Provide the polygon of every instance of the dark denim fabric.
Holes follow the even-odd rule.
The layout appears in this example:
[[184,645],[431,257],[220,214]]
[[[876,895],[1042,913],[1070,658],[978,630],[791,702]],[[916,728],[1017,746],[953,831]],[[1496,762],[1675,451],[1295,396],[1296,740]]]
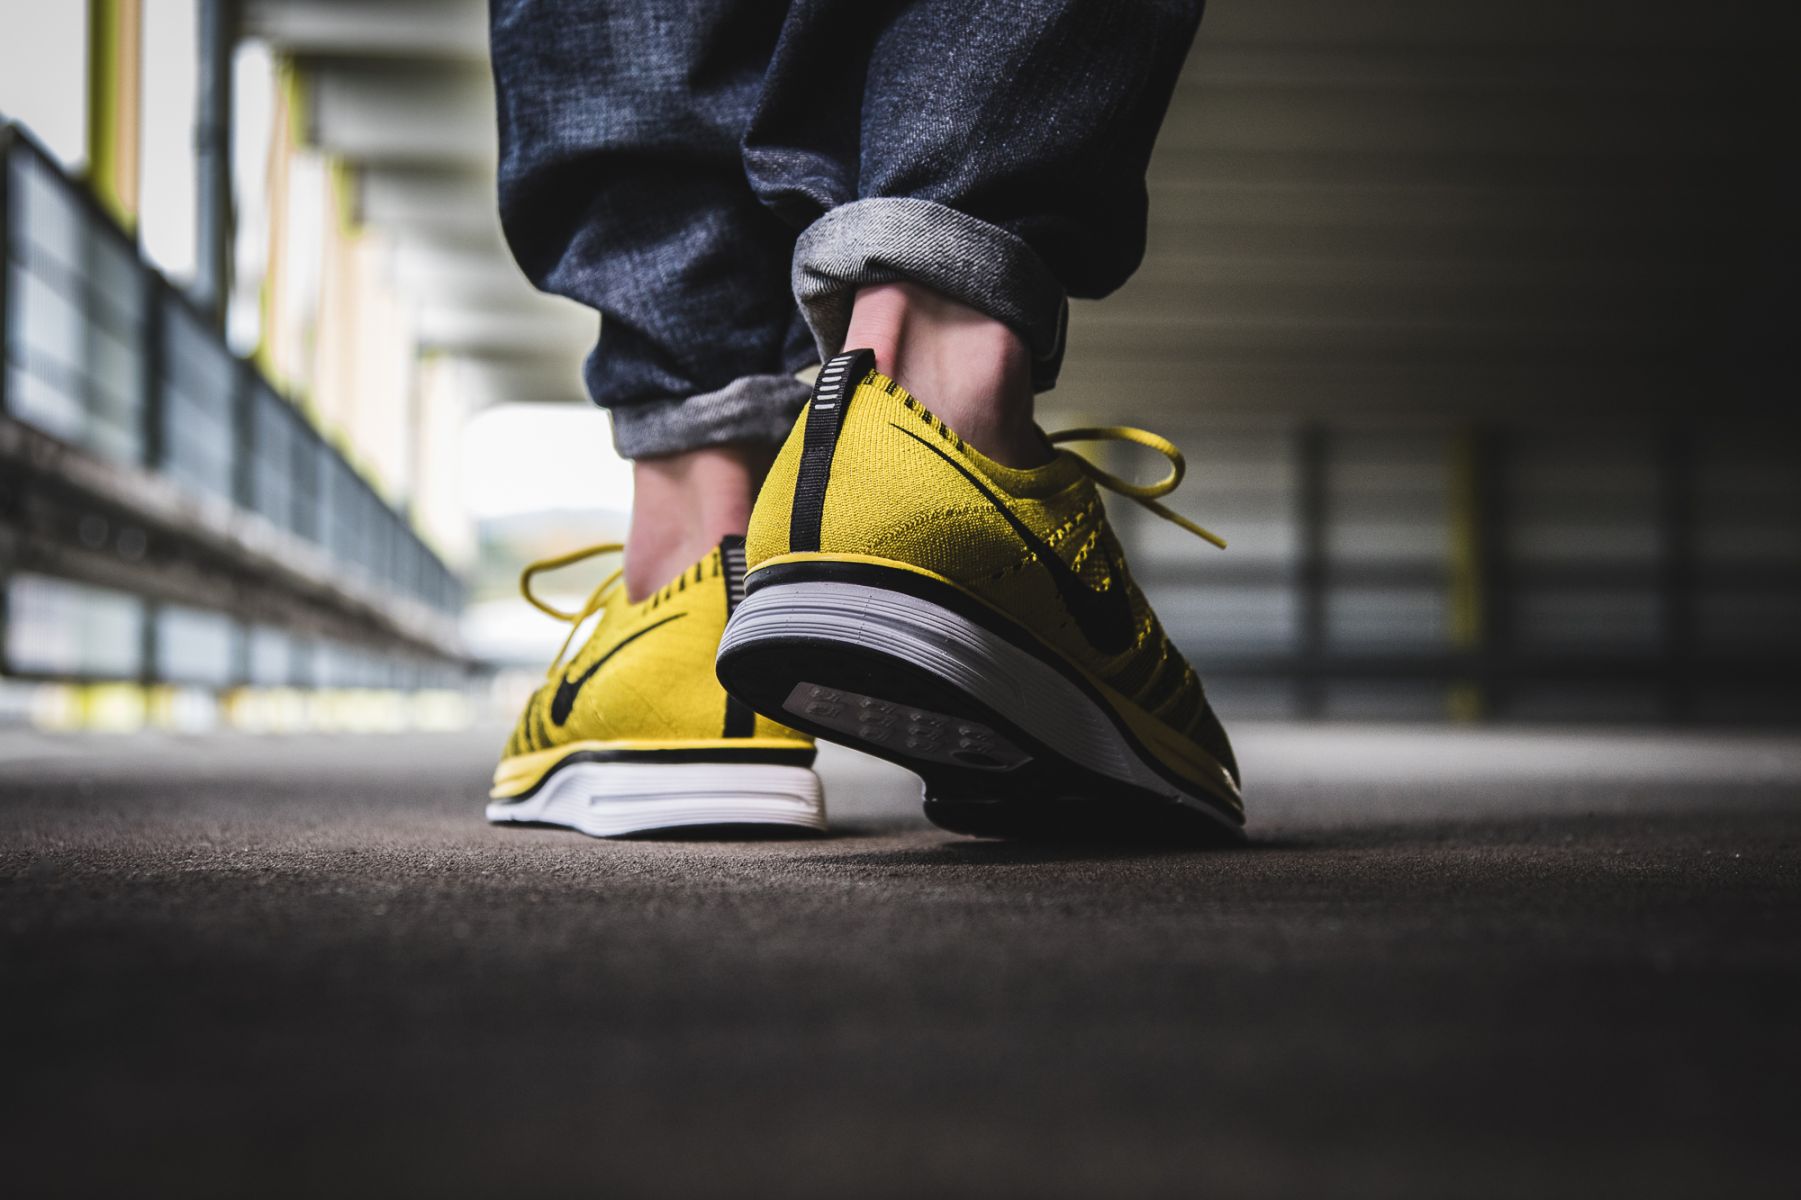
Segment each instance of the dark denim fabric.
[[857,286],[912,279],[971,305],[1016,329],[1035,353],[1039,388],[1053,385],[1061,358],[1066,295],[1097,297],[1121,285],[1142,259],[1146,219],[1145,164],[1199,20],[1202,0],[692,0],[680,4],[589,0],[493,0],[491,31],[499,113],[501,218],[510,246],[533,283],[599,310],[601,338],[585,369],[589,394],[612,410],[620,452],[637,458],[732,441],[779,441],[806,394],[791,372],[839,349]]

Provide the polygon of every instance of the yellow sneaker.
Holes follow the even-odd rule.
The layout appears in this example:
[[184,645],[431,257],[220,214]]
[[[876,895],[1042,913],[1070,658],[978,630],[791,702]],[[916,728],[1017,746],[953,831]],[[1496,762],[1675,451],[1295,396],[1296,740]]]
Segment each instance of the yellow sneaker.
[[[810,767],[816,753],[812,738],[765,718],[726,694],[715,677],[712,661],[728,617],[743,595],[743,539],[729,538],[662,590],[640,603],[629,602],[615,570],[577,612],[565,613],[541,602],[530,590],[533,575],[622,548],[610,543],[531,565],[521,578],[522,593],[537,608],[573,625],[543,685],[532,695],[494,773],[487,820],[562,825],[600,838],[693,825],[781,825],[823,830],[825,819],[820,781]],[[564,666],[563,658],[581,625],[598,613],[599,621],[579,653]]]
[[1234,754],[1193,670],[1171,643],[1125,566],[1095,485],[1116,490],[1217,544],[1220,540],[1155,502],[1181,479],[1183,459],[1173,445],[1145,431],[1117,428],[1068,431],[1051,441],[1125,439],[1167,454],[1174,470],[1155,486],[1132,486],[1065,450],[1039,469],[1009,469],[976,452],[908,393],[874,370],[873,354],[854,350],[830,360],[760,494],[749,528],[747,595],[728,623],[717,660],[720,680],[753,707],[817,735],[908,766],[922,777],[928,817],[947,829],[978,834],[1185,831],[1242,837],[1243,811]]

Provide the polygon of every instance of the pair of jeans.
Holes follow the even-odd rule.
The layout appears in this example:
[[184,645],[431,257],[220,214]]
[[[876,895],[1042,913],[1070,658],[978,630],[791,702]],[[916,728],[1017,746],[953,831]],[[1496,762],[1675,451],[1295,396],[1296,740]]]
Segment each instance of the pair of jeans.
[[1032,351],[1037,389],[1052,387],[1062,358],[1068,296],[1101,297],[1124,282],[1142,259],[1146,224],[1145,166],[1200,18],[1202,0],[491,0],[491,44],[498,107],[500,215],[509,246],[533,284],[599,311],[601,335],[583,370],[590,397],[611,411],[619,453],[637,459],[732,442],[779,443],[807,395],[793,373],[840,350],[857,288],[902,280],[920,283],[1010,326]]

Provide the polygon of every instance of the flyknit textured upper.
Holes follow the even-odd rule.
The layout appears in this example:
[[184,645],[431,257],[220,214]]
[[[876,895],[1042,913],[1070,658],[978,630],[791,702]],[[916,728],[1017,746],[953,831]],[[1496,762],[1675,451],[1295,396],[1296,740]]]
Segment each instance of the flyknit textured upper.
[[578,742],[662,743],[747,738],[784,740],[810,746],[810,738],[759,715],[729,697],[718,682],[713,663],[734,596],[731,555],[742,553],[737,547],[717,548],[641,603],[628,601],[623,587],[613,588],[599,611],[599,621],[580,650],[533,693],[503,753],[509,758]]

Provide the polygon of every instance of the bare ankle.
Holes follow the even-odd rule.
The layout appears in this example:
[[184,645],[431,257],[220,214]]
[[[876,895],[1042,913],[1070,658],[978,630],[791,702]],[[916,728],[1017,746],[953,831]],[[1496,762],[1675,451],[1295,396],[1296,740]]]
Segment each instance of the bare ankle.
[[845,347],[873,349],[879,370],[901,384],[978,451],[1008,466],[1027,467],[1047,462],[1051,452],[1034,424],[1030,353],[1022,339],[1007,326],[949,298],[910,282],[865,287],[856,294]]
[[774,448],[758,446],[719,446],[634,462],[634,498],[625,554],[625,584],[628,600],[640,601],[683,571],[727,535],[745,533],[758,488],[774,457]]

